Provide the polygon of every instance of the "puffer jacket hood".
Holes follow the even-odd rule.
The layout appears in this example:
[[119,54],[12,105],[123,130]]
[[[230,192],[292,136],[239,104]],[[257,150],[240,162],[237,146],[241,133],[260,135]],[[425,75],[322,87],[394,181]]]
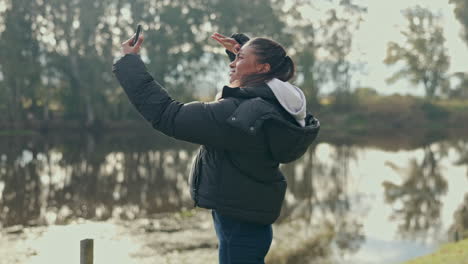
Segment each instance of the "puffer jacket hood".
[[297,87],[293,85],[288,82],[284,82],[276,78],[275,78],[270,81],[267,84],[275,95],[276,98],[281,105],[288,113],[292,115],[299,124],[303,127],[305,126],[306,108],[306,101],[304,93]]
[[[234,112],[227,120],[230,125],[250,134],[254,135],[263,127],[272,157],[276,161],[280,163],[286,163],[294,161],[303,155],[317,136],[319,131],[320,125],[319,121],[311,114],[306,112],[305,107],[305,100],[301,101],[303,94],[298,88],[287,83],[275,83],[273,90],[270,85],[271,83],[256,87],[238,88],[224,87],[221,98],[233,97],[247,99],[242,101]],[[280,88],[288,89],[288,91],[279,91]],[[277,92],[275,95],[274,88]]]
[[274,129],[267,129],[268,140],[271,153],[275,160],[281,163],[289,163],[301,157],[307,150],[317,136],[319,131],[320,125],[319,121],[311,114],[307,114],[304,120],[304,127],[299,127],[295,125],[290,126],[282,124],[280,121],[276,124]]

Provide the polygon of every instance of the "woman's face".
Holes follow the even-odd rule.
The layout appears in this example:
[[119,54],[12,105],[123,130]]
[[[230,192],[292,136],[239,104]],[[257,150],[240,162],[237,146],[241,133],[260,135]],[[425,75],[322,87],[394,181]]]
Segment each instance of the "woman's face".
[[229,64],[230,70],[230,84],[241,81],[244,77],[252,74],[256,74],[261,72],[261,68],[257,61],[257,57],[254,53],[252,47],[247,46],[241,47],[241,49],[237,55],[235,60]]

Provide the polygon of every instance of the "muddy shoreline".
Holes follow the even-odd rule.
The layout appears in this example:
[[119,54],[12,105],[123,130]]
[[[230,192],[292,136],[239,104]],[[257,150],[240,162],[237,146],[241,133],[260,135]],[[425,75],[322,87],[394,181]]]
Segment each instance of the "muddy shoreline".
[[[80,219],[67,225],[61,225],[26,227],[16,226],[5,228],[0,231],[0,246],[1,264],[72,263],[79,263],[79,240],[89,238],[94,239],[95,263],[116,263],[129,264],[164,263],[195,264],[218,263],[217,240],[213,226],[210,210],[195,209],[176,213],[157,214],[145,219],[125,220],[112,220],[100,222]],[[267,258],[267,263],[277,264],[294,263],[303,263],[305,257],[316,260],[312,263],[333,263],[325,258],[330,255],[329,245],[331,242],[332,232],[323,229],[315,234],[308,232],[297,232],[308,224],[299,220],[286,223],[274,226],[274,240],[269,254]],[[291,235],[296,236],[295,243],[288,240]],[[304,256],[304,250],[310,252]]]

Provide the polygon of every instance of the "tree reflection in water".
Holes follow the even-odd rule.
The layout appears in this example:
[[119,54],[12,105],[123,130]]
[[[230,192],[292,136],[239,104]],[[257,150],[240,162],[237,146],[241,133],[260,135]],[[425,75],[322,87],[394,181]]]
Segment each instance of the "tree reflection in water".
[[[191,163],[198,146],[174,140],[154,132],[147,132],[129,137],[127,132],[120,134],[105,135],[79,134],[66,135],[60,134],[30,137],[0,137],[0,226],[66,224],[79,218],[102,220],[113,218],[133,219],[150,217],[155,213],[179,211],[193,206],[189,196],[187,178]],[[306,154],[295,162],[281,165],[288,181],[288,189],[281,217],[275,225],[275,242],[269,258],[269,263],[313,263],[321,258],[332,263],[332,258],[338,256],[345,257],[358,251],[364,242],[364,235],[360,192],[354,189],[359,175],[351,175],[351,166],[359,160],[357,146],[340,143],[322,143],[310,147]],[[455,165],[468,166],[468,145],[465,140],[427,145],[422,148],[423,159],[411,159],[408,168],[403,168],[391,163],[387,164],[403,176],[402,184],[384,182],[386,201],[394,206],[393,218],[399,223],[399,230],[402,235],[414,239],[435,232],[441,223],[441,198],[447,191],[447,183],[441,174],[440,162],[451,149],[460,155]],[[466,228],[466,200],[456,216],[454,226]]]
[[449,231],[449,240],[452,241],[457,241],[465,239],[468,239],[468,192],[465,196],[463,203],[461,204],[454,214],[454,222],[450,228]]
[[330,157],[320,157],[317,152],[317,146],[313,145],[303,157],[298,162],[283,165],[282,169],[288,177],[288,191],[286,200],[280,220],[276,225],[277,233],[287,233],[296,240],[297,244],[286,237],[284,241],[279,238],[269,257],[270,263],[311,263],[331,257],[332,248],[334,248],[334,254],[343,256],[357,251],[364,240],[362,225],[356,213],[352,211],[351,202],[351,186],[349,182],[349,170],[350,162],[357,159],[355,147],[347,145],[330,146]]
[[98,137],[88,134],[54,138],[20,138],[16,137],[1,141],[1,161],[0,181],[3,186],[0,202],[0,224],[5,227],[16,225],[31,225],[64,224],[71,220],[78,218],[105,220],[113,217],[130,218],[146,216],[156,212],[178,211],[184,206],[191,206],[190,199],[186,191],[187,173],[191,164],[191,157],[195,154],[196,146],[175,141],[156,133],[136,138],[120,137]]
[[465,165],[467,166],[466,173],[467,178],[468,176],[468,141],[465,141],[461,140],[454,143],[453,142],[453,146],[456,152],[458,153],[459,157],[455,164],[460,166]]
[[[454,222],[449,230],[449,240],[453,241],[457,241],[468,238],[468,192],[467,192],[464,199],[462,203],[454,213],[453,218],[454,218]],[[468,141],[461,140],[454,142],[453,146],[459,156],[455,164],[460,166],[464,165],[467,166],[466,174],[468,178]]]
[[442,205],[441,198],[447,191],[447,182],[443,176],[440,169],[439,162],[444,156],[446,152],[435,152],[432,145],[423,147],[424,153],[423,160],[419,163],[417,159],[411,159],[408,169],[402,169],[395,164],[389,162],[388,165],[401,174],[403,178],[403,184],[395,184],[388,181],[384,181],[385,197],[387,202],[395,206],[392,218],[400,222],[399,227],[400,234],[405,238],[426,240],[432,231],[433,235],[438,232],[441,225],[440,213]]
[[36,148],[32,148],[28,151],[23,150],[24,146],[17,148],[11,147],[19,144],[18,139],[4,142],[2,149],[0,180],[4,186],[0,202],[0,225],[7,226],[17,224],[17,219],[36,219],[40,214],[40,203],[38,198],[42,192],[40,190],[41,186],[38,171],[39,167],[38,162],[35,162],[36,158],[39,153]]
[[[2,151],[1,160],[0,182],[3,187],[0,202],[0,221],[2,226],[64,224],[79,218],[105,220],[115,217],[129,219],[149,217],[154,213],[177,211],[183,208],[192,206],[188,191],[187,178],[192,159],[196,152],[197,146],[173,140],[156,133],[132,137],[115,135],[106,137],[92,134],[60,135],[29,137],[11,137],[0,142]],[[330,157],[317,157],[315,145],[298,161],[282,166],[289,183],[288,197],[285,203],[282,217],[277,224],[278,228],[298,225],[302,227],[294,230],[304,234],[305,241],[295,249],[295,259],[306,258],[312,244],[315,244],[317,230],[326,230],[319,244],[325,253],[333,246],[343,253],[356,251],[363,240],[362,226],[351,210],[348,179],[349,163],[356,158],[354,147],[343,145],[334,147],[330,145]]]

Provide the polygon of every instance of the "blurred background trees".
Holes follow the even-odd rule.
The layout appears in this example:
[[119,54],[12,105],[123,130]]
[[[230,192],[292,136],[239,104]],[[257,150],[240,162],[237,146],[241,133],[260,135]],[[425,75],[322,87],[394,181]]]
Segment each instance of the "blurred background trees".
[[468,45],[468,1],[466,0],[449,0],[449,2],[455,6],[455,11],[454,9],[455,16],[460,23],[462,24],[463,28],[462,36],[467,45]]
[[[286,47],[298,63],[298,80],[312,104],[318,105],[317,94],[322,83],[336,80],[339,90],[349,90],[349,63],[345,59],[350,50],[352,31],[349,22],[364,10],[347,1],[334,1],[342,10],[330,9],[324,21],[311,21],[303,17],[300,9],[312,6],[306,1],[265,0],[243,1],[196,0],[190,1],[158,1],[140,0],[134,1],[112,0],[95,1],[85,0],[0,0],[0,105],[5,114],[0,119],[4,123],[16,124],[57,120],[75,121],[87,127],[106,121],[133,119],[137,117],[112,75],[110,66],[119,55],[120,43],[133,34],[136,24],[141,23],[144,27],[145,47],[141,54],[151,72],[169,91],[174,98],[184,101],[200,99],[200,95],[211,96],[222,87],[220,77],[227,74],[218,70],[220,65],[227,65],[227,58],[216,42],[210,40],[209,36],[214,32],[226,34],[242,32],[252,36],[267,36],[279,41]],[[329,55],[319,58],[320,53]]]
[[[455,16],[462,26],[462,31],[461,35],[468,47],[468,0],[450,0],[449,2],[455,6],[454,12]],[[458,85],[453,90],[451,95],[454,97],[468,98],[468,70],[465,72],[460,72],[455,74],[455,76],[458,80]]]
[[449,58],[444,44],[445,40],[440,18],[429,10],[418,6],[404,11],[403,13],[408,23],[408,28],[401,33],[404,35],[405,43],[399,44],[391,41],[388,45],[387,56],[384,63],[391,65],[397,64],[403,61],[401,69],[388,79],[389,82],[394,82],[403,78],[407,78],[415,85],[421,84],[424,86],[426,97],[431,99],[442,89],[448,90],[448,84],[447,73],[449,66]]
[[[298,71],[295,83],[305,91],[309,106],[315,109],[325,104],[320,100],[324,90],[329,91],[335,111],[350,111],[351,106],[356,103],[353,84],[353,74],[360,70],[360,66],[350,62],[354,34],[358,29],[366,10],[352,1],[334,0],[319,2],[328,4],[320,10],[321,16],[313,17],[304,14],[318,9],[318,2],[299,0],[277,0],[223,1],[219,0],[161,1],[137,0],[133,1],[113,0],[92,1],[88,0],[0,0],[0,109],[5,114],[0,117],[2,127],[25,124],[68,121],[86,127],[106,122],[129,120],[139,118],[111,73],[111,65],[120,54],[120,43],[133,34],[136,24],[140,23],[144,26],[145,43],[142,56],[153,76],[166,87],[174,98],[186,102],[193,100],[210,100],[227,78],[227,57],[217,43],[208,37],[214,32],[226,34],[242,32],[252,36],[264,36],[273,38],[283,44],[296,62]],[[408,44],[390,43],[387,63],[398,65],[402,69],[393,79],[408,78],[425,86],[427,98],[431,98],[439,94],[449,97],[467,96],[466,73],[461,72],[451,76],[446,75],[449,61],[444,49],[444,38],[437,15],[421,8],[412,8],[404,13],[410,25],[404,32]],[[455,7],[455,14],[465,30],[464,37],[466,41],[468,26],[466,12],[467,0],[449,0]],[[449,79],[455,82],[449,87]]]

